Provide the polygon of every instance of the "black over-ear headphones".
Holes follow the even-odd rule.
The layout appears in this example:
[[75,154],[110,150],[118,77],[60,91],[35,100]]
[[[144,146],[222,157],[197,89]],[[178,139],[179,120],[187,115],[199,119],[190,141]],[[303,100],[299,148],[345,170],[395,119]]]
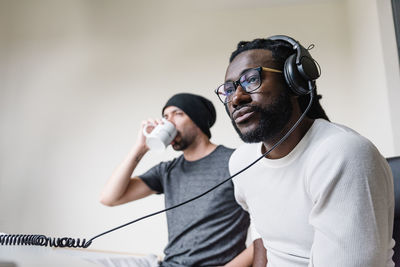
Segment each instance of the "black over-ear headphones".
[[272,40],[283,41],[289,43],[296,52],[288,57],[285,62],[284,67],[284,76],[287,83],[295,95],[304,95],[310,93],[315,87],[315,81],[320,75],[319,67],[317,63],[311,56],[307,49],[302,46],[299,42],[288,36],[282,35],[275,35],[267,38],[267,39]]

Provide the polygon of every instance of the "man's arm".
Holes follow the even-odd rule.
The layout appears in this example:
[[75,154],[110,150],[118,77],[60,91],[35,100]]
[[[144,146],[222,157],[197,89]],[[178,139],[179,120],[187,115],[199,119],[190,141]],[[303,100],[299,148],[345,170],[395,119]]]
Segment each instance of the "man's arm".
[[253,258],[254,248],[253,244],[252,244],[244,250],[238,255],[233,259],[231,261],[224,265],[226,267],[248,267],[252,266]]
[[253,245],[254,243],[254,248],[253,265],[251,266],[256,267],[264,267],[267,265],[267,261],[266,250],[264,246],[261,238],[254,240]]
[[[122,204],[145,197],[152,194],[157,193],[151,189],[138,177],[130,178],[133,172],[143,156],[149,150],[145,143],[145,138],[143,135],[141,130],[138,135],[137,142],[126,157],[114,171],[104,187],[100,197],[100,202],[107,206],[113,206]],[[142,128],[148,122],[144,121],[142,124]]]
[[391,259],[392,251],[393,207],[393,180],[386,162],[375,148],[368,142],[355,136],[342,140],[339,134],[325,142],[325,146],[321,146],[310,160],[313,164],[307,173],[307,186],[313,205],[309,218],[310,223],[315,230],[311,254],[311,261],[314,266],[332,267],[339,266],[343,267],[358,266],[372,267],[379,266],[386,266]]

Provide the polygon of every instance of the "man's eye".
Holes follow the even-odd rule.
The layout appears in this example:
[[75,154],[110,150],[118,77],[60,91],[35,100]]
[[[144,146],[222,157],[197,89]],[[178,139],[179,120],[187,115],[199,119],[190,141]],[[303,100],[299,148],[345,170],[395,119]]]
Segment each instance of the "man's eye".
[[227,87],[229,88],[225,88],[224,93],[225,91],[225,95],[229,95],[234,93],[234,91],[235,91],[233,87]]
[[250,84],[255,83],[257,83],[259,80],[258,76],[250,76],[252,77],[248,77],[246,80],[246,82]]

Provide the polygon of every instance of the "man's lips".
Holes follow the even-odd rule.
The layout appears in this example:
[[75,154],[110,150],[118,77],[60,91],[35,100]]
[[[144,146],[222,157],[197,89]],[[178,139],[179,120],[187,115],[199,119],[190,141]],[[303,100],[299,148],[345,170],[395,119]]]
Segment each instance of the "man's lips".
[[177,134],[175,138],[171,141],[171,145],[173,145],[179,141],[179,134]]
[[247,120],[254,114],[254,110],[251,108],[253,107],[245,106],[238,109],[235,109],[232,114],[232,118],[233,118],[236,124],[242,123],[243,122]]

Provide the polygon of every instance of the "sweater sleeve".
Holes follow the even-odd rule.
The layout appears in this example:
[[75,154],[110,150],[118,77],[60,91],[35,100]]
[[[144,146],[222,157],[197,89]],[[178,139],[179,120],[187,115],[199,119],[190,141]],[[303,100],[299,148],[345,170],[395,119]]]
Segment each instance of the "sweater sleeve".
[[312,164],[307,170],[305,186],[312,202],[312,209],[308,219],[314,230],[314,237],[311,251],[309,267],[337,267],[364,266],[362,267],[393,266],[391,262],[393,242],[392,237],[394,200],[393,193],[393,180],[390,170],[386,161],[369,141],[358,135],[343,136],[339,134],[320,145],[311,158]]

